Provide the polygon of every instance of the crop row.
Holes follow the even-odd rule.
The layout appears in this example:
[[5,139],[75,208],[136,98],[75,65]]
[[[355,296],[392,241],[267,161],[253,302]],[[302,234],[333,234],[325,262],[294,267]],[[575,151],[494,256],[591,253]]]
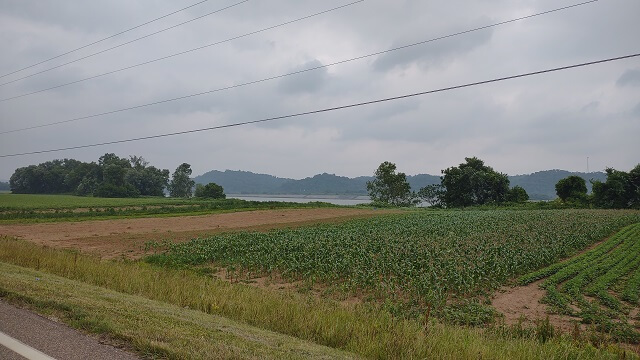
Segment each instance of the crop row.
[[[557,312],[582,318],[583,323],[593,324],[601,331],[609,333],[618,340],[636,342],[640,342],[640,334],[635,327],[634,319],[629,319],[631,310],[638,307],[638,293],[640,289],[640,224],[634,224],[625,228],[595,248],[567,261],[553,265],[522,277],[519,281],[523,284],[545,277],[540,286],[548,292],[543,300]],[[622,293],[614,289],[623,289]]]
[[439,308],[449,300],[458,300],[488,293],[511,278],[554,262],[575,252],[631,223],[640,221],[638,212],[587,210],[524,210],[520,211],[495,210],[491,211],[426,211],[356,220],[337,225],[324,225],[267,232],[238,232],[197,239],[187,243],[171,245],[165,253],[151,257],[150,262],[180,266],[212,263],[232,270],[260,274],[280,273],[284,277],[338,285],[343,289],[366,293],[383,300],[399,301],[418,309]]

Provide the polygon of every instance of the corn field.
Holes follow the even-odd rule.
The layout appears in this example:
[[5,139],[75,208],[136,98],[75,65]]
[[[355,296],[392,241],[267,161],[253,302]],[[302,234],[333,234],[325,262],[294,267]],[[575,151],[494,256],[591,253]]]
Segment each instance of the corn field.
[[195,239],[187,243],[170,245],[165,253],[153,256],[148,261],[175,266],[213,264],[248,277],[269,275],[276,273],[286,278],[336,286],[347,291],[363,294],[378,300],[409,304],[418,308],[441,308],[445,303],[486,295],[510,279],[558,261],[615,232],[627,225],[640,221],[640,213],[629,211],[591,210],[492,210],[488,211],[425,211],[390,215],[350,221],[342,224],[322,225],[266,232],[240,232]]

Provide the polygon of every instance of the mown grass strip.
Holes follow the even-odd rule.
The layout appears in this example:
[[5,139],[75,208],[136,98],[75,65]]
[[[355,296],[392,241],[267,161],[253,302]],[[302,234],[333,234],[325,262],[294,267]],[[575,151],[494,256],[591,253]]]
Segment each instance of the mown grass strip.
[[129,295],[67,279],[61,277],[0,262],[0,298],[60,317],[73,327],[98,334],[106,334],[131,345],[136,351],[149,356],[176,359],[347,359],[356,358],[356,355],[304,341],[296,338],[261,329],[220,317],[137,296]]
[[[600,359],[617,358],[623,353],[618,349],[597,349],[589,345],[577,345],[561,338],[553,338],[544,343],[528,338],[508,338],[479,329],[443,325],[430,321],[427,330],[421,322],[397,319],[386,312],[365,306],[343,307],[334,303],[292,293],[278,293],[212,279],[191,272],[153,268],[140,263],[104,261],[72,252],[44,248],[21,241],[5,238],[0,240],[0,261],[36,269],[41,273],[54,274],[88,284],[176,305],[180,307],[221,316],[262,328],[352,352],[368,358],[411,358],[474,359],[481,358],[504,359],[538,359],[561,358]],[[153,326],[154,330],[162,331],[162,321]],[[137,306],[125,302],[132,312]],[[17,288],[13,291],[20,296],[22,290]],[[190,335],[181,341],[190,341]],[[156,331],[147,334],[152,338]]]

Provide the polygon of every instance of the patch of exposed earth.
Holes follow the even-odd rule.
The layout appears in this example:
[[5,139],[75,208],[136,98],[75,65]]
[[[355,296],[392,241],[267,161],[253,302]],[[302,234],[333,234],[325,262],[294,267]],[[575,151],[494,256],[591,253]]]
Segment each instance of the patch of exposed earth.
[[315,209],[298,209],[264,210],[194,216],[143,218],[52,223],[0,225],[0,235],[16,237],[39,244],[58,248],[77,249],[83,252],[96,254],[104,258],[139,258],[147,253],[144,249],[146,242],[168,240],[173,242],[186,241],[194,238],[223,232],[245,230],[265,231],[271,229],[302,226],[318,223],[335,223],[357,218],[369,217],[392,212],[383,210],[339,208],[317,208]]
[[[545,320],[548,316],[551,324],[557,329],[565,333],[571,333],[575,328],[575,323],[579,324],[581,332],[586,329],[586,325],[580,323],[581,319],[577,317],[549,313],[547,306],[539,301],[545,296],[546,291],[538,286],[545,280],[542,279],[525,286],[510,287],[508,286],[501,287],[496,293],[492,301],[492,306],[500,313],[504,315],[504,320],[506,325],[515,325],[522,321],[522,326],[531,326],[540,320]],[[592,244],[569,258],[569,259],[591,250],[605,242],[608,238],[602,240]]]
[[[547,310],[547,305],[540,303],[546,292],[538,286],[544,280],[540,280],[524,286],[514,287],[502,287],[496,294],[492,301],[492,306],[498,311],[504,315],[504,320],[506,325],[513,325],[517,324],[522,320],[522,326],[531,326],[535,325],[536,321],[543,320],[548,316],[550,323],[556,328],[566,333],[570,333],[574,330],[575,322],[580,323],[580,318],[562,315],[553,314],[549,314]],[[584,325],[580,325],[582,330],[584,330]]]

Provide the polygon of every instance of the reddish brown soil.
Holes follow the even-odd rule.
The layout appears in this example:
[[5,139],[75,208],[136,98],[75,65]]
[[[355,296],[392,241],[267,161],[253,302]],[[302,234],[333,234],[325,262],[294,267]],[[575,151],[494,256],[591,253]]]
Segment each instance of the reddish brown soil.
[[262,231],[277,228],[302,226],[317,223],[325,223],[340,222],[355,218],[374,216],[388,211],[362,209],[334,208],[265,210],[195,216],[106,220],[57,223],[0,225],[0,235],[13,236],[39,244],[59,248],[72,248],[89,253],[93,253],[105,258],[116,258],[120,257],[137,258],[145,254],[144,248],[145,242],[168,240],[173,241],[186,241],[195,237],[228,231],[247,230],[255,230]]

